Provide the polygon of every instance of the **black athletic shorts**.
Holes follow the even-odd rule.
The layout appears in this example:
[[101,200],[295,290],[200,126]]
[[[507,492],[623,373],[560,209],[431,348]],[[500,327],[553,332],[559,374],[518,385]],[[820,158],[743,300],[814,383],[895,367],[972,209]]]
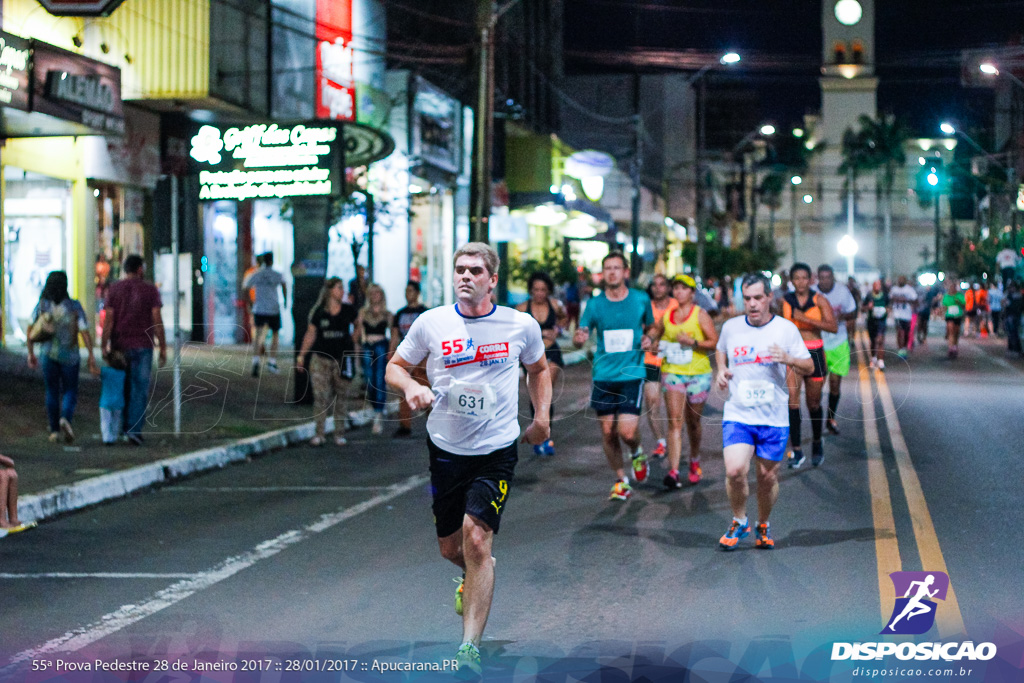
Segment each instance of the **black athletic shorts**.
[[591,396],[591,405],[599,416],[615,414],[629,414],[640,415],[642,403],[642,382],[638,380],[625,382],[614,382],[594,381]]
[[905,333],[909,333],[911,325],[911,321],[903,319],[896,319],[895,321],[897,328]]
[[429,464],[435,523],[438,538],[444,538],[462,529],[465,514],[469,514],[486,523],[496,535],[507,502],[510,485],[514,477],[514,470],[518,460],[516,440],[507,446],[485,455],[467,456],[448,453],[428,439]]
[[268,327],[271,331],[276,332],[281,329],[281,315],[269,315],[253,314],[253,323],[255,327]]
[[565,367],[563,356],[561,348],[556,344],[545,349],[545,356],[549,364],[555,365],[561,368]]
[[660,383],[661,377],[661,367],[659,366],[649,364],[645,364],[645,382],[651,382]]
[[820,347],[808,349],[814,364],[814,370],[812,374],[808,376],[810,379],[822,381],[828,373],[826,355],[823,346],[818,346]]

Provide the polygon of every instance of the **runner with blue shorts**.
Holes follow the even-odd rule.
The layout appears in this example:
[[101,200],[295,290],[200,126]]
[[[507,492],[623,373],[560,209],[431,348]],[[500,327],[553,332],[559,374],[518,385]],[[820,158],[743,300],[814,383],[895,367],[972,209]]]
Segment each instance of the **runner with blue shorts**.
[[734,516],[730,527],[719,543],[724,550],[734,550],[739,540],[751,534],[745,506],[749,495],[748,475],[752,458],[757,455],[757,484],[758,518],[755,547],[770,550],[775,546],[769,528],[769,516],[778,494],[778,471],[784,457],[789,436],[788,392],[786,380],[787,367],[805,378],[815,372],[814,362],[795,324],[771,313],[772,296],[771,281],[762,274],[750,274],[743,279],[742,292],[746,316],[729,319],[723,326],[716,349],[717,387],[722,391],[729,390],[729,397],[724,406],[723,441],[727,491]]

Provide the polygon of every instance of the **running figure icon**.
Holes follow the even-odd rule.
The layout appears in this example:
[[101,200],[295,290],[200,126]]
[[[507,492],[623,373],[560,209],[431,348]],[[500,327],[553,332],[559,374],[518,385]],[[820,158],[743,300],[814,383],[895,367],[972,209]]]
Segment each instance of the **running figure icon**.
[[[933,597],[940,592],[938,588],[933,591],[928,590],[935,582],[935,576],[929,573],[923,581],[912,581],[903,597],[909,599],[901,613],[889,624],[888,629],[894,633],[896,623],[906,616],[907,621],[916,616],[930,613],[934,609],[933,605],[925,604],[922,600]],[[910,596],[917,586],[915,595]]]

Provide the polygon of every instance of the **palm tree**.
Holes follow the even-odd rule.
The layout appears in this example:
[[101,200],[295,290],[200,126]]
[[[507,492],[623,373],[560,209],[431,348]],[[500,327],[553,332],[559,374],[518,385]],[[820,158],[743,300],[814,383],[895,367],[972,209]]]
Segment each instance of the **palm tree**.
[[884,248],[886,254],[885,275],[891,277],[893,269],[892,263],[893,253],[891,228],[892,218],[892,198],[897,172],[906,165],[905,144],[910,137],[910,130],[891,113],[885,113],[873,118],[863,114],[857,119],[861,130],[857,133],[865,158],[865,169],[882,173],[878,179],[883,208]]
[[841,148],[843,160],[837,170],[838,174],[846,176],[843,189],[847,196],[847,210],[848,220],[852,221],[852,217],[856,214],[857,183],[859,176],[871,170],[871,149],[867,137],[862,130],[855,132],[851,127],[844,132]]

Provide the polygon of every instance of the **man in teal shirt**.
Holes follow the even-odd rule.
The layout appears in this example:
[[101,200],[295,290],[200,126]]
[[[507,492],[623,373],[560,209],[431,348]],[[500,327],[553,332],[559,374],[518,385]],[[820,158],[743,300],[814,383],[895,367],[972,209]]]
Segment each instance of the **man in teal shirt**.
[[602,433],[603,448],[610,467],[616,474],[616,482],[611,491],[610,500],[627,500],[633,492],[623,464],[620,440],[629,448],[635,480],[640,483],[646,479],[648,472],[647,460],[642,451],[638,434],[639,418],[642,405],[642,385],[646,375],[642,353],[653,345],[646,332],[654,323],[650,300],[646,294],[626,287],[628,264],[622,252],[611,252],[602,261],[604,292],[590,300],[572,341],[577,348],[582,347],[593,333],[596,337],[597,345],[592,368],[593,383],[591,405],[597,413]]

